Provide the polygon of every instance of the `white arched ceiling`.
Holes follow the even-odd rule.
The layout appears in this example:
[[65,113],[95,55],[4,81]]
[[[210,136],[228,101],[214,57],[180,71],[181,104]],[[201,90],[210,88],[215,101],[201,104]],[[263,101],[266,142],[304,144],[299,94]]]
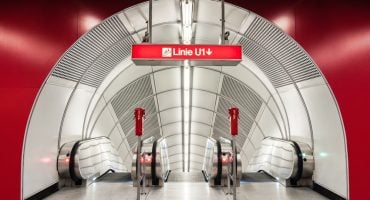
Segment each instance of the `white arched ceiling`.
[[[55,165],[58,150],[61,145],[70,141],[91,137],[106,136],[111,139],[127,166],[131,165],[132,153],[136,144],[133,115],[134,108],[140,106],[146,108],[146,118],[144,128],[144,137],[154,136],[167,138],[171,170],[184,170],[184,163],[189,162],[190,170],[201,170],[203,155],[207,138],[229,137],[228,108],[235,106],[240,107],[240,133],[237,137],[237,144],[241,151],[244,171],[263,138],[270,136],[304,142],[314,148],[316,168],[314,178],[316,182],[343,196],[347,196],[347,174],[345,138],[339,111],[327,83],[315,64],[300,46],[281,30],[258,15],[230,4],[226,4],[226,30],[230,32],[230,43],[243,45],[244,60],[235,67],[205,66],[192,68],[191,112],[190,141],[184,140],[182,121],[182,101],[181,66],[135,66],[130,59],[131,44],[140,43],[145,31],[148,18],[148,3],[142,3],[117,13],[107,19],[80,38],[62,57],[58,62],[44,84],[37,99],[30,118],[25,139],[23,166],[23,191],[25,198],[58,181]],[[181,20],[179,2],[171,0],[153,1],[153,43],[181,43]],[[220,2],[207,0],[195,1],[193,32],[193,42],[219,44],[220,30]],[[40,162],[43,157],[49,157],[51,162]],[[44,185],[28,184],[36,180]],[[344,174],[340,178],[336,174]]]

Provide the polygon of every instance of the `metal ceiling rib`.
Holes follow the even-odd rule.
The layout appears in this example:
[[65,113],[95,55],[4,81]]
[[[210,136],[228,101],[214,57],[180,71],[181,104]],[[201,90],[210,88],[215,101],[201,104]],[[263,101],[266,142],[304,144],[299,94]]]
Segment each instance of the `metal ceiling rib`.
[[[244,46],[243,53],[253,59],[261,69],[271,80],[275,87],[281,87],[287,85],[292,84],[292,81],[299,82],[307,80],[321,76],[315,65],[298,44],[277,27],[272,25],[267,21],[262,18],[257,16],[248,28],[244,35],[246,37],[250,39],[242,38],[240,39],[239,43]],[[293,80],[288,77],[290,75]],[[281,68],[284,66],[285,70]]]
[[51,75],[61,78],[76,82],[82,81],[80,82],[93,87],[97,87],[105,77],[119,62],[130,54],[130,46],[135,42],[119,18],[115,15],[114,15],[95,27],[75,43],[65,54],[56,66]]

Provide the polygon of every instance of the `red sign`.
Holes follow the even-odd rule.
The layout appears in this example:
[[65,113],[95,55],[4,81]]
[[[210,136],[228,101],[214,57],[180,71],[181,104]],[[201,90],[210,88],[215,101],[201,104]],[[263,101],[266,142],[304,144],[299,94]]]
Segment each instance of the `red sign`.
[[242,49],[240,45],[193,45],[171,44],[136,44],[132,46],[132,59],[135,64],[140,65],[160,65],[177,64],[182,61],[187,60],[191,61],[191,65],[237,65],[242,59]]

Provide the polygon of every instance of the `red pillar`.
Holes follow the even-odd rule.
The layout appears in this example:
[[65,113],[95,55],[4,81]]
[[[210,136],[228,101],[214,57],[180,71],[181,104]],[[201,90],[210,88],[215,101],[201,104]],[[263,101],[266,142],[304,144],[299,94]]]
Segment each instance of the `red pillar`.
[[238,135],[238,123],[239,113],[239,109],[235,107],[233,107],[229,109],[230,121],[230,132],[233,136]]
[[136,129],[135,130],[136,136],[141,136],[143,133],[143,119],[145,114],[145,110],[142,108],[136,108],[135,111],[135,123],[136,121],[135,127]]

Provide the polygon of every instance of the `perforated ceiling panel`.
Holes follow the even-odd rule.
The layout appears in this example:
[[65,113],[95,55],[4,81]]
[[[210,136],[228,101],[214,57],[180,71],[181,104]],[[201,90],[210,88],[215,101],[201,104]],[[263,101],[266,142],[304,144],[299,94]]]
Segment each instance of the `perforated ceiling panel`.
[[255,117],[259,111],[262,104],[262,100],[256,95],[254,91],[249,88],[244,84],[228,76],[224,76],[221,92],[221,95],[227,98],[233,99],[233,101],[238,102],[238,104],[248,110],[254,118],[256,118]]
[[136,144],[137,139],[134,133],[134,119],[133,115],[135,107],[141,107],[145,109],[146,114],[146,118],[144,124],[144,134],[143,138],[147,138],[153,136],[160,138],[160,133],[156,108],[150,76],[147,75],[131,83],[122,89],[113,99],[111,103],[114,110],[129,144],[131,148]]
[[[127,113],[119,118],[120,124],[125,134],[126,135],[132,132],[135,125],[134,116],[133,117],[134,109],[137,107],[141,107],[145,109],[146,115],[146,116],[150,116],[154,114],[156,114],[156,110],[155,106],[154,99],[155,98],[151,97],[147,99],[146,99],[135,105],[129,108]],[[147,121],[145,121],[144,126],[146,122]],[[146,137],[146,132],[145,135]]]
[[149,96],[153,95],[153,92],[150,77],[149,75],[148,75],[138,79],[121,89],[112,100],[112,106],[118,118],[119,118],[126,112],[127,112],[129,107],[130,107],[141,100]]
[[298,44],[278,28],[262,18],[257,16],[244,34],[246,38],[241,38],[239,42],[244,47],[243,50],[244,54],[251,58],[271,80],[275,87],[280,87],[291,84],[294,82],[299,82],[314,78],[319,77],[320,73],[314,64]]
[[83,37],[76,42],[66,53],[56,66],[52,74],[53,76],[77,82],[81,81],[81,83],[94,87],[97,87],[108,73],[110,72],[112,68],[116,66],[119,62],[130,54],[130,48],[134,41],[120,20],[117,16],[112,16],[91,30]]
[[262,105],[262,100],[252,90],[242,83],[226,75],[225,74],[223,81],[222,87],[217,110],[212,137],[216,139],[222,136],[224,137],[231,138],[229,133],[230,127],[228,117],[228,109],[234,106],[239,107],[240,111],[239,120],[239,134],[237,137],[237,142],[241,147],[244,143],[256,117]]
[[215,121],[212,138],[217,139],[222,136],[222,137],[231,138],[230,131],[230,126],[228,116],[228,109],[233,106],[237,106],[240,108],[239,119],[239,133],[237,137],[237,142],[241,147],[244,143],[250,130],[252,127],[254,120],[256,116],[249,113],[247,113],[245,109],[240,107],[221,97],[219,101],[216,118]]

